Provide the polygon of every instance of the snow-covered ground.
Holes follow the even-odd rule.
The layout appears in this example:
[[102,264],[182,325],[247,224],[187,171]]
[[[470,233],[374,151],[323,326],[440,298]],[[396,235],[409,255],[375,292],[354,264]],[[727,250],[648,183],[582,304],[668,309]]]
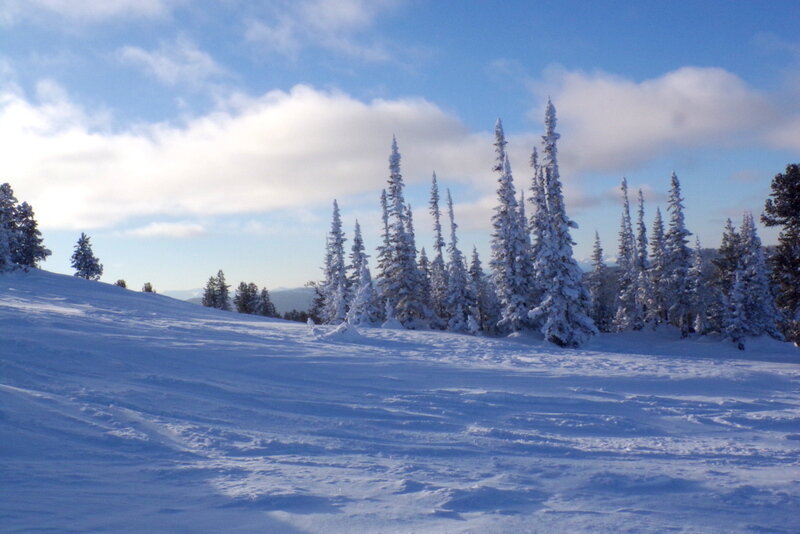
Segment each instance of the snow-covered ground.
[[158,295],[38,271],[1,275],[0,289],[0,531],[5,532],[661,532],[800,532],[800,350],[771,340],[751,340],[746,353],[714,340],[676,341],[673,332],[600,336],[581,350],[561,350],[532,338],[490,339],[437,333],[371,329],[329,335],[330,329],[214,311]]

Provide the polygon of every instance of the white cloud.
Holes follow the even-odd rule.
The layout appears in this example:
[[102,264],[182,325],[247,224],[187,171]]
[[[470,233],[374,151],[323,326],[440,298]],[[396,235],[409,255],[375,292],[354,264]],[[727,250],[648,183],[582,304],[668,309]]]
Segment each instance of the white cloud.
[[441,179],[494,186],[489,169],[492,159],[489,134],[471,134],[458,120],[422,99],[362,102],[341,93],[319,91],[299,85],[289,92],[274,91],[258,98],[231,98],[226,107],[181,125],[152,124],[114,133],[70,102],[68,97],[51,86],[34,103],[15,91],[0,92],[0,146],[4,147],[3,169],[19,196],[32,203],[43,227],[73,229],[114,226],[134,217],[178,217],[267,212],[284,209],[313,208],[354,194],[375,193],[386,184],[391,136],[396,133],[404,156],[403,171],[408,183],[428,180],[434,167]]
[[134,17],[157,18],[167,14],[175,0],[4,0],[0,5],[0,22],[12,23],[21,18],[36,17],[40,15],[56,15],[73,21],[89,23],[98,22],[113,18]]
[[223,74],[223,70],[210,55],[198,48],[193,42],[186,38],[180,37],[173,42],[162,44],[158,50],[148,51],[138,47],[128,46],[122,48],[116,52],[121,61],[140,68],[166,85],[174,86],[179,84],[198,85],[210,78]]
[[129,230],[124,233],[136,237],[159,237],[182,238],[196,237],[206,234],[207,230],[201,225],[196,223],[180,222],[154,222],[145,226]]
[[366,42],[359,38],[373,26],[378,16],[399,4],[398,0],[296,0],[288,2],[276,2],[271,5],[271,12],[248,21],[246,32],[246,40],[266,46],[274,51],[289,56],[295,56],[303,47],[314,46],[325,48],[349,56],[369,61],[385,61],[391,58],[390,53],[380,44],[373,39]]
[[536,90],[542,97],[550,96],[557,105],[561,131],[564,135],[564,164],[576,170],[612,171],[621,172],[632,169],[675,148],[696,147],[733,146],[755,141],[759,135],[781,119],[767,97],[751,88],[738,77],[722,69],[685,67],[653,79],[637,82],[607,74],[561,71],[551,72],[544,82],[538,84]]

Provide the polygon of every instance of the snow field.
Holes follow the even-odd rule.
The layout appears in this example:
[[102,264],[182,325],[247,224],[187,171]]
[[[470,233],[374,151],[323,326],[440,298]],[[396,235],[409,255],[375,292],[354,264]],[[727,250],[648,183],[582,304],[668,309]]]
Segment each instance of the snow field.
[[800,352],[790,345],[765,339],[749,340],[747,352],[714,340],[678,341],[674,332],[599,335],[581,350],[562,350],[533,337],[491,339],[442,333],[361,328],[341,331],[206,309],[164,297],[39,271],[3,275],[0,281],[0,523],[2,532],[695,532],[799,532],[800,523]]

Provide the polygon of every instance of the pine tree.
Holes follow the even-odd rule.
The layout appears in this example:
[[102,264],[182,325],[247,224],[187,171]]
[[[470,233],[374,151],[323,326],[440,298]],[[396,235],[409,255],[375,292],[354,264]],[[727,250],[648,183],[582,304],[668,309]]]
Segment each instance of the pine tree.
[[262,316],[269,317],[277,317],[279,316],[275,307],[271,299],[267,288],[262,288],[256,300],[255,313]]
[[0,273],[9,271],[15,268],[14,256],[14,252],[17,247],[16,230],[15,220],[16,216],[16,201],[11,186],[7,183],[3,183],[0,187]]
[[493,169],[498,176],[498,187],[497,191],[498,201],[492,220],[493,229],[491,250],[492,256],[490,263],[493,274],[493,278],[501,307],[501,317],[498,325],[500,329],[513,332],[519,331],[528,324],[527,305],[529,294],[528,280],[523,279],[520,260],[528,255],[524,250],[527,228],[519,226],[521,222],[510,165],[505,149],[506,143],[501,120],[498,119],[495,129],[495,142],[496,162]]
[[638,273],[636,267],[636,246],[633,234],[628,193],[627,179],[623,177],[621,187],[623,202],[623,207],[619,235],[619,244],[617,262],[619,270],[619,288],[616,311],[614,321],[614,328],[618,331],[640,328],[637,305],[637,287]]
[[443,253],[445,243],[442,235],[441,218],[439,203],[440,198],[436,174],[434,173],[432,178],[431,195],[429,207],[434,223],[433,227],[434,233],[434,256],[430,266],[430,294],[431,308],[433,312],[432,326],[436,328],[444,328],[448,319],[445,301],[447,293],[447,275]]
[[647,315],[647,321],[655,327],[667,321],[667,297],[666,276],[666,263],[667,259],[665,238],[663,221],[659,207],[657,208],[650,239],[651,251],[651,265],[648,272],[650,288],[649,295],[646,303]]
[[76,244],[71,260],[71,265],[76,271],[75,276],[90,280],[99,280],[103,272],[103,267],[95,256],[92,250],[89,237],[83,232]]
[[142,288],[142,292],[149,293],[157,293],[150,282],[145,282]]
[[741,242],[739,234],[736,230],[730,218],[727,218],[720,247],[717,252],[717,257],[712,260],[715,270],[713,290],[713,297],[711,305],[709,330],[724,332],[726,319],[729,313],[728,306],[741,253]]
[[390,173],[387,191],[388,235],[388,262],[381,296],[388,302],[393,311],[392,315],[406,327],[417,327],[424,319],[426,314],[417,290],[417,281],[416,252],[413,234],[409,234],[408,208],[404,199],[404,185],[400,168],[400,155],[395,138],[393,138],[392,151],[389,160]]
[[449,318],[448,325],[448,330],[454,332],[464,332],[467,328],[467,315],[469,311],[466,307],[467,293],[467,278],[463,255],[458,247],[457,232],[457,226],[455,222],[452,198],[448,188],[447,195],[447,202],[451,233],[448,248],[448,262],[447,266],[448,278],[446,305]]
[[258,288],[255,283],[249,283],[241,282],[237,288],[233,299],[233,303],[238,313],[251,314],[257,314],[259,302]]
[[499,313],[499,304],[494,291],[494,287],[487,278],[483,270],[477,250],[474,246],[468,273],[468,301],[469,315],[475,318],[480,331],[492,334],[496,333]]
[[538,154],[535,146],[531,153],[530,164],[533,170],[533,175],[531,181],[531,196],[529,200],[532,205],[532,212],[529,222],[530,255],[531,271],[529,283],[530,299],[531,304],[535,306],[541,301],[547,281],[544,277],[544,267],[551,260],[542,254],[549,251],[545,245],[552,233],[551,219],[547,206],[543,169],[538,162]]
[[692,258],[692,264],[688,272],[689,281],[688,285],[691,297],[691,314],[693,317],[693,329],[696,334],[700,335],[704,335],[709,332],[710,322],[709,315],[712,309],[712,300],[707,280],[704,274],[704,264],[700,242],[698,236]]
[[685,227],[683,208],[683,200],[681,196],[680,184],[674,171],[671,178],[671,184],[668,207],[670,215],[670,221],[665,240],[666,250],[664,279],[667,293],[670,304],[668,308],[668,318],[671,324],[681,329],[681,337],[687,337],[691,324],[690,316],[691,298],[688,285],[688,274],[691,258],[691,251],[688,246],[688,236],[692,234]]
[[604,262],[603,251],[600,240],[599,235],[596,230],[592,258],[593,270],[586,274],[584,278],[585,284],[592,299],[592,304],[591,315],[599,331],[604,332],[611,332],[613,325],[613,314],[612,297],[607,289],[608,269]]
[[384,302],[388,300],[385,289],[388,283],[391,260],[390,231],[389,222],[388,200],[386,190],[383,188],[380,198],[382,227],[381,240],[381,244],[377,249],[377,278],[376,283],[378,291]]
[[427,310],[429,320],[433,322],[437,318],[432,310],[431,287],[431,264],[427,256],[426,250],[423,246],[420,251],[417,267],[418,279],[418,290],[420,301]]
[[748,212],[744,214],[741,229],[741,243],[742,253],[738,272],[740,276],[744,294],[744,310],[747,321],[747,333],[751,336],[769,335],[778,339],[782,338],[777,328],[778,316],[770,289],[769,275],[764,254],[752,214]]
[[37,267],[39,262],[45,260],[47,256],[51,255],[51,251],[44,246],[40,231],[31,206],[26,202],[22,202],[16,210],[15,215],[15,221],[16,239],[14,250],[12,250],[12,261],[15,263],[24,267]]
[[216,281],[216,277],[210,276],[204,288],[202,299],[202,305],[206,307],[219,308],[217,299],[216,288],[217,286]]
[[373,326],[379,319],[379,299],[373,285],[367,262],[362,262],[358,287],[355,292],[347,317],[347,322],[357,326]]
[[772,281],[776,291],[776,305],[782,313],[781,329],[786,339],[800,345],[800,164],[789,164],[784,173],[776,174],[771,184],[770,198],[766,200],[764,212],[761,217],[762,222],[769,227],[780,226],[781,230],[778,239],[778,244],[770,259],[772,270]]
[[725,326],[723,332],[726,337],[731,339],[737,346],[740,350],[744,350],[745,346],[744,338],[747,334],[747,329],[745,311],[745,298],[740,276],[740,271],[737,269],[731,289],[730,296],[726,305],[726,316],[724,322]]
[[591,307],[591,297],[582,282],[582,273],[572,254],[572,241],[569,228],[577,226],[567,217],[564,204],[557,157],[557,141],[560,136],[555,130],[556,122],[555,108],[549,100],[545,117],[544,154],[543,162],[547,195],[548,210],[551,215],[553,232],[551,238],[545,245],[550,251],[545,255],[553,260],[546,268],[545,277],[551,281],[545,290],[543,301],[540,305],[530,311],[530,319],[543,321],[542,332],[547,340],[562,347],[577,347],[597,333],[597,328],[589,315]]
[[347,267],[347,285],[352,294],[357,290],[360,278],[361,266],[366,259],[365,247],[359,222],[356,219],[350,257],[350,262]]
[[215,292],[217,308],[224,311],[230,311],[232,310],[229,292],[230,285],[226,284],[225,276],[222,270],[219,270],[215,280]]
[[346,240],[344,235],[338,202],[334,199],[333,206],[333,213],[331,227],[326,244],[326,252],[324,264],[324,280],[320,285],[322,296],[322,321],[327,324],[340,324],[345,320],[347,309],[347,279],[344,256],[344,244]]

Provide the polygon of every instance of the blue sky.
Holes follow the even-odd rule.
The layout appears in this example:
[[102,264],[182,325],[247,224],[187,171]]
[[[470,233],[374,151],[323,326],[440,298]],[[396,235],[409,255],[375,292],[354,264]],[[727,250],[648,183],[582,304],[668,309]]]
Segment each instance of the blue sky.
[[[671,172],[676,171],[684,189],[687,225],[706,247],[717,247],[726,216],[739,222],[744,209],[760,214],[772,176],[797,159],[800,143],[800,42],[792,23],[800,19],[800,4],[794,1],[550,2],[513,1],[323,0],[266,1],[224,0],[0,0],[0,137],[2,178],[33,206],[52,254],[43,267],[69,273],[69,256],[81,230],[88,233],[105,268],[104,281],[124,278],[134,288],[150,280],[158,291],[197,288],[221,267],[230,282],[251,281],[271,288],[293,286],[318,278],[333,197],[338,199],[347,228],[360,219],[369,248],[378,245],[378,197],[386,179],[391,135],[397,135],[420,245],[430,249],[430,220],[426,208],[431,172],[453,192],[463,249],[475,245],[488,260],[489,220],[494,202],[491,135],[496,117],[502,117],[510,142],[512,167],[518,187],[529,187],[528,154],[539,138],[544,105],[550,96],[558,110],[562,172],[570,215],[581,227],[574,232],[576,258],[588,258],[596,228],[609,257],[614,257],[620,210],[618,184],[625,175],[633,191],[644,189],[648,225],[659,205],[663,211]],[[775,242],[775,230],[761,229],[764,242]]]

